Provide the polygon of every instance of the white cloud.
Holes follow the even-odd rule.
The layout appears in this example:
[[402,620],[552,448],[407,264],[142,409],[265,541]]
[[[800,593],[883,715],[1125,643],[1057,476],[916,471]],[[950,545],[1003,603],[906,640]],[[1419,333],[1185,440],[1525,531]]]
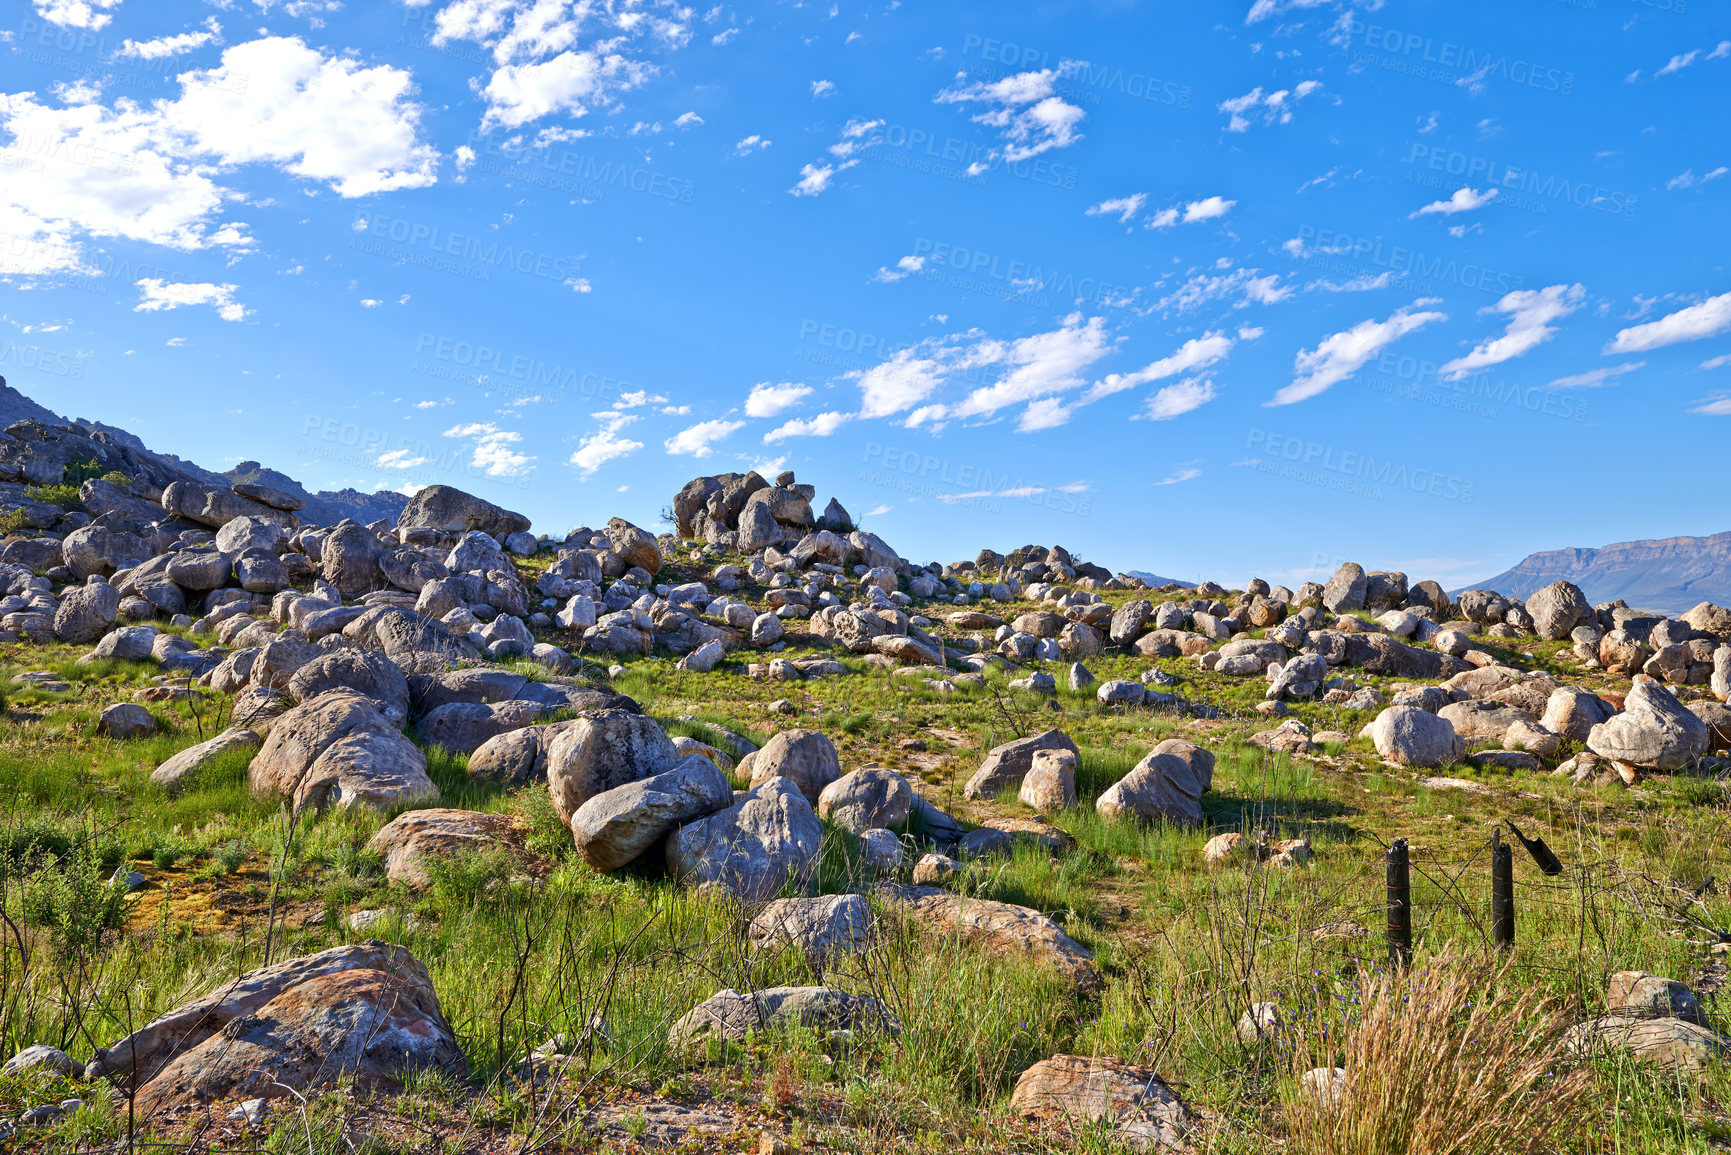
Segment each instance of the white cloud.
[[430,409],[440,407],[454,403],[452,398],[448,396],[441,400],[423,400],[415,403],[415,408],[420,409]]
[[675,436],[664,441],[664,448],[670,455],[688,455],[700,458],[708,457],[713,452],[712,443],[724,439],[746,425],[744,421],[712,420],[695,424],[679,432]]
[[1658,70],[1655,76],[1665,76],[1679,72],[1693,64],[1700,54],[1699,50],[1691,50],[1686,53],[1672,56],[1664,67]]
[[1731,57],[1731,40],[1724,40],[1719,42],[1713,50],[1708,54],[1708,59],[1719,59]]
[[[1148,218],[1143,227],[1149,229],[1162,229],[1172,227],[1181,223],[1188,224],[1224,217],[1237,202],[1215,195],[1206,198],[1190,202],[1180,207],[1169,207],[1158,211]],[[1087,211],[1092,215],[1124,202],[1108,201]],[[1127,222],[1133,214],[1134,209],[1142,206],[1138,199],[1132,211],[1126,212],[1122,219]],[[1129,199],[1141,198],[1144,194],[1136,194],[1136,198]]]
[[619,410],[638,408],[650,405],[658,405],[666,402],[670,399],[666,395],[651,394],[646,390],[637,390],[624,392],[614,404],[612,408]]
[[800,173],[801,179],[788,191],[794,196],[816,196],[827,190],[835,174],[857,164],[857,160],[850,160],[838,166],[826,164],[818,165],[809,163],[802,166]]
[[220,39],[221,27],[212,16],[205,21],[206,31],[189,32],[145,41],[125,40],[115,54],[116,58],[127,58],[147,60],[162,59],[195,50]]
[[1482,208],[1497,197],[1499,190],[1493,187],[1481,192],[1465,186],[1455,191],[1448,200],[1432,202],[1409,214],[1409,219],[1432,214],[1450,215]]
[[846,123],[839,139],[827,151],[841,163],[824,162],[805,164],[801,169],[801,178],[788,192],[796,196],[816,196],[827,190],[835,175],[858,164],[859,160],[856,154],[879,143],[877,132],[885,123],[880,119],[865,120],[853,119]]
[[1066,392],[1083,384],[1083,373],[1113,350],[1101,317],[1084,320],[1079,312],[1065,318],[1060,328],[981,349],[980,364],[997,363],[1007,367],[1002,377],[994,384],[976,389],[950,411],[953,417],[991,416],[1006,407]]
[[1262,275],[1259,269],[1240,268],[1228,273],[1213,274],[1205,272],[1195,273],[1176,289],[1155,303],[1156,310],[1186,312],[1209,302],[1237,296],[1236,308],[1243,308],[1251,304],[1276,304],[1292,296],[1293,288],[1280,284],[1280,274]]
[[705,123],[702,117],[694,111],[688,111],[675,119],[674,126],[682,129],[694,127]]
[[603,101],[609,91],[629,89],[642,81],[649,70],[642,64],[617,55],[600,56],[592,52],[567,51],[547,60],[504,65],[493,72],[483,92],[488,104],[482,123],[483,130],[499,126],[516,128],[555,113],[585,116],[591,104]]
[[1295,403],[1319,395],[1333,385],[1350,377],[1388,345],[1432,322],[1446,320],[1446,314],[1432,311],[1412,311],[1433,302],[1425,299],[1397,310],[1384,321],[1368,319],[1347,330],[1331,334],[1311,350],[1301,349],[1294,358],[1294,381],[1280,389],[1266,405],[1279,406]]
[[374,466],[390,469],[410,469],[429,464],[431,459],[424,456],[415,456],[412,450],[406,448],[384,452],[375,459]]
[[1612,367],[1597,368],[1578,374],[1556,378],[1549,383],[1551,387],[1561,388],[1582,387],[1598,387],[1621,376],[1639,369],[1645,365],[1645,361],[1636,361]]
[[810,88],[812,98],[819,99],[832,95],[836,90],[836,85],[831,80],[821,79],[812,82]]
[[376,308],[382,305],[382,300],[375,298],[363,298],[360,302],[363,308]]
[[1217,396],[1212,381],[1200,378],[1190,378],[1158,390],[1149,400],[1141,416],[1151,420],[1169,420],[1194,410]]
[[1200,477],[1202,473],[1199,462],[1190,462],[1181,464],[1175,467],[1173,472],[1165,478],[1152,484],[1158,486],[1164,486],[1182,483]]
[[829,436],[855,417],[851,414],[831,411],[822,413],[810,419],[793,419],[765,434],[763,443],[770,444],[796,436]]
[[1477,345],[1470,354],[1446,362],[1440,370],[1445,379],[1457,380],[1475,371],[1519,357],[1551,338],[1557,331],[1550,323],[1576,311],[1585,300],[1585,286],[1557,284],[1538,290],[1519,290],[1510,292],[1481,313],[1500,313],[1511,317],[1503,335]]
[[1172,354],[1152,362],[1140,370],[1126,374],[1110,374],[1090,388],[1078,402],[1083,405],[1144,384],[1204,368],[1219,362],[1229,354],[1235,341],[1222,332],[1215,331],[1187,341]]
[[1688,412],[1702,415],[1715,416],[1731,416],[1731,395],[1715,392],[1692,408]]
[[1390,270],[1374,275],[1363,274],[1342,282],[1336,282],[1323,277],[1306,283],[1303,287],[1304,292],[1320,291],[1333,292],[1358,292],[1379,290],[1390,286],[1396,279],[1395,273]]
[[144,278],[135,283],[141,291],[141,300],[134,308],[134,312],[150,312],[172,310],[183,307],[208,305],[216,309],[222,320],[234,322],[242,321],[250,312],[232,296],[239,287],[233,284],[193,283],[169,283],[157,278]]
[[535,456],[520,454],[512,447],[521,441],[521,435],[516,432],[501,430],[491,422],[461,424],[445,431],[444,437],[472,440],[472,465],[490,477],[505,478],[523,478],[533,473]]
[[899,259],[895,268],[881,267],[873,279],[881,283],[893,283],[922,271],[926,257],[917,255],[908,255]]
[[1193,223],[1223,217],[1237,202],[1214,195],[1202,200],[1191,202],[1185,206],[1184,223]]
[[621,436],[619,432],[637,420],[637,416],[616,411],[603,411],[593,415],[601,424],[598,431],[580,438],[578,448],[566,461],[579,469],[583,478],[587,479],[608,462],[628,455],[643,447],[643,443]]
[[[1013,164],[1054,149],[1066,148],[1082,138],[1075,130],[1086,114],[1054,94],[1054,81],[1076,65],[1067,61],[1057,69],[1046,69],[1007,76],[997,81],[979,83],[940,91],[935,102],[956,104],[985,103],[988,109],[972,117],[973,122],[999,129],[1004,145],[1000,155]],[[1000,154],[994,149],[993,160]]]
[[865,512],[864,516],[872,517],[881,516],[892,511],[893,506],[885,504],[880,504]]
[[1643,352],[1668,345],[1714,336],[1731,329],[1731,291],[1674,312],[1656,321],[1620,330],[1603,351],[1608,354]]
[[735,147],[736,154],[743,156],[770,147],[771,142],[758,134],[752,134],[740,140]]
[[1147,199],[1147,193],[1138,192],[1126,197],[1107,199],[1085,210],[1086,215],[1093,216],[1104,215],[1117,216],[1121,223],[1128,224],[1140,211]]
[[914,407],[929,397],[945,382],[948,371],[946,363],[957,355],[954,349],[934,344],[929,348],[912,348],[900,350],[889,359],[868,370],[851,372],[848,376],[857,381],[862,395],[861,416],[867,418],[889,416]]
[[763,381],[752,388],[745,404],[745,412],[749,417],[760,418],[774,417],[794,406],[814,391],[804,384],[784,382],[778,385]]
[[122,0],[34,0],[35,10],[41,18],[56,26],[96,30],[105,27],[112,22],[111,11],[119,6]]
[[1332,0],[1255,0],[1245,20],[1246,25],[1254,24],[1287,10],[1316,8],[1328,4]]
[[1216,110],[1229,114],[1228,133],[1246,133],[1251,126],[1253,117],[1260,116],[1263,125],[1290,123],[1296,103],[1320,89],[1322,85],[1316,81],[1303,81],[1290,90],[1282,89],[1265,94],[1260,86],[1243,95],[1220,102]]
[[1731,353],[1714,357],[1701,363],[1700,368],[1706,370],[1721,368],[1731,365]]
[[1667,181],[1666,188],[1672,191],[1694,187],[1708,183],[1725,175],[1731,170],[1724,166],[1719,166],[1699,177],[1690,169]]

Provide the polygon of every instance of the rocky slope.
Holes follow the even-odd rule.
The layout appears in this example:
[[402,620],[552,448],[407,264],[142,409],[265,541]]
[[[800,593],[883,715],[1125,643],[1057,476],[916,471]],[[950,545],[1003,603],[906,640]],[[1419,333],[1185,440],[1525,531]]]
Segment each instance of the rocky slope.
[[1554,581],[1567,581],[1577,585],[1592,603],[1621,600],[1641,609],[1676,614],[1704,601],[1724,602],[1731,598],[1731,531],[1702,537],[1677,537],[1617,543],[1598,548],[1570,548],[1533,553],[1511,568],[1478,584],[1521,600]]

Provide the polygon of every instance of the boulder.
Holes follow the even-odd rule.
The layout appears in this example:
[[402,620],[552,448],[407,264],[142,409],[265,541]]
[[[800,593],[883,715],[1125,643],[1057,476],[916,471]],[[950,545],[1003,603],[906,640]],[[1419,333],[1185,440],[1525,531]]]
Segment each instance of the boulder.
[[1464,752],[1464,743],[1456,734],[1452,724],[1440,716],[1412,706],[1391,706],[1380,713],[1371,725],[1371,736],[1379,755],[1400,765],[1432,767],[1447,765],[1459,759]]
[[[891,770],[870,768],[851,772],[831,782],[823,788],[817,800],[816,811],[819,817],[857,835],[872,829],[904,826],[908,821],[914,795],[913,789],[901,775]],[[754,779],[762,757],[761,752],[754,760]]]
[[290,796],[296,808],[333,805],[342,808],[363,805],[383,810],[402,803],[436,800],[440,793],[427,775],[425,754],[386,719],[369,698],[345,688],[330,690],[284,713],[271,726],[269,736],[249,767],[249,779],[255,792]]
[[213,738],[182,750],[161,763],[150,775],[151,781],[163,787],[171,797],[179,794],[189,779],[206,766],[234,751],[256,749],[262,743],[259,734],[253,730],[239,726],[233,726]]
[[342,1083],[362,1092],[397,1089],[409,1071],[430,1070],[460,1078],[466,1074],[465,1057],[442,1013],[426,970],[404,947],[374,941],[337,948],[257,969],[219,983],[213,992],[176,1008],[103,1050],[86,1066],[86,1079],[117,1078],[137,1091],[132,1104],[142,1119],[161,1110],[227,1098],[277,1099]]
[[913,923],[942,938],[956,938],[988,953],[1038,962],[1058,970],[1080,986],[1092,988],[1101,984],[1092,953],[1069,937],[1053,920],[1030,908],[1004,902],[966,898],[934,887],[886,885],[879,891],[892,908]]
[[1668,771],[1683,768],[1707,751],[1709,736],[1706,723],[1681,705],[1664,686],[1644,675],[1635,675],[1622,712],[1591,728],[1586,744],[1591,753],[1642,769]]
[[1145,822],[1162,819],[1184,825],[1198,825],[1202,822],[1201,797],[1210,787],[1214,768],[1214,756],[1209,751],[1181,739],[1168,739],[1161,742],[1120,780],[1100,795],[1096,802],[1096,810],[1107,819],[1130,818]]
[[447,485],[431,485],[418,490],[410,499],[398,519],[398,532],[406,538],[415,530],[429,530],[440,534],[457,535],[474,530],[498,537],[528,530],[531,523],[525,515],[505,510],[480,498]]
[[522,858],[523,821],[515,816],[444,808],[432,808],[406,811],[381,827],[367,844],[367,850],[382,856],[388,881],[402,883],[417,891],[431,887],[434,880],[427,864],[434,859],[447,859],[500,847]]
[[682,755],[654,719],[618,708],[595,710],[557,733],[547,747],[546,764],[549,791],[561,821],[568,826],[579,807],[599,794],[670,771],[682,761]]
[[385,548],[372,531],[346,518],[333,529],[323,543],[321,573],[323,577],[345,598],[357,597],[380,587],[385,582],[378,560]]
[[578,852],[592,868],[605,872],[616,870],[639,857],[678,826],[729,807],[733,800],[733,790],[726,776],[710,759],[694,752],[667,771],[595,794],[579,806],[569,821]]
[[1321,599],[1323,607],[1336,614],[1357,612],[1365,609],[1368,584],[1366,571],[1358,563],[1347,562],[1342,564],[1322,590]]
[[666,854],[670,871],[684,882],[721,889],[748,903],[763,902],[778,896],[788,884],[803,889],[814,874],[823,833],[818,818],[800,788],[788,778],[775,776],[750,789],[725,810],[680,827],[668,838]]
[[669,1030],[668,1044],[676,1050],[688,1050],[714,1038],[742,1044],[751,1035],[802,1027],[826,1031],[883,1029],[896,1034],[900,1024],[876,1000],[825,987],[776,987],[748,993],[725,989],[716,993],[675,1022]]
[[753,758],[750,785],[753,790],[778,775],[791,781],[813,806],[817,804],[825,788],[841,777],[839,758],[832,742],[821,731],[793,729],[777,733]]
[[1039,734],[1005,743],[991,749],[964,787],[963,795],[965,799],[989,798],[1007,790],[1018,789],[1032,765],[1034,755],[1037,751],[1062,749],[1079,756],[1079,751],[1073,741],[1060,730],[1052,729]]
[[1585,742],[1594,726],[1609,719],[1614,712],[1610,705],[1591,692],[1578,687],[1562,686],[1553,690],[1548,697],[1540,722],[1542,727],[1560,736],[1574,741]]
[[1183,1150],[1194,1121],[1177,1095],[1152,1068],[1132,1065],[1113,1058],[1060,1054],[1034,1064],[1020,1075],[1010,1101],[1011,1111],[1053,1126],[1101,1128],[1114,1143],[1137,1149]]
[[1568,639],[1575,627],[1585,621],[1596,620],[1591,605],[1578,587],[1566,581],[1556,581],[1535,592],[1526,600],[1526,610],[1532,619],[1534,632],[1541,638],[1554,641]]
[[109,706],[102,711],[95,728],[97,733],[118,740],[130,740],[146,736],[155,732],[157,728],[156,718],[143,706],[135,703],[119,703]]
[[531,699],[513,699],[494,703],[453,702],[433,709],[418,719],[414,731],[423,743],[453,752],[471,753],[499,735],[530,726],[562,707],[544,701]]
[[357,649],[338,649],[315,656],[293,672],[283,688],[294,700],[306,702],[331,689],[346,688],[365,696],[393,726],[401,726],[407,721],[409,708],[409,690],[407,680],[400,667],[381,651]]
[[873,918],[870,906],[863,896],[855,894],[798,897],[774,900],[753,918],[748,930],[750,940],[760,947],[793,946],[813,958],[863,954],[869,946]]
[[274,552],[287,536],[285,524],[279,519],[244,515],[232,519],[219,528],[215,536],[215,548],[223,554],[233,557],[255,548]]
[[1716,751],[1731,749],[1731,707],[1717,701],[1698,701],[1689,703],[1689,710],[1702,720],[1708,729],[1708,749]]
[[628,567],[640,568],[653,575],[659,571],[663,563],[655,537],[644,530],[620,518],[614,517],[609,520],[604,530],[610,544],[610,548],[623,559]]
[[1476,742],[1501,743],[1510,726],[1518,722],[1532,724],[1539,719],[1529,712],[1492,700],[1470,700],[1448,704],[1439,710],[1436,716],[1449,722],[1457,736],[1469,743]]
[[1070,808],[1076,805],[1077,798],[1075,782],[1076,752],[1064,749],[1042,749],[1035,752],[1019,790],[1019,798],[1026,805],[1042,813]]
[[121,597],[120,592],[106,581],[69,588],[62,596],[53,616],[53,632],[59,641],[72,644],[88,643],[102,637],[117,619]]

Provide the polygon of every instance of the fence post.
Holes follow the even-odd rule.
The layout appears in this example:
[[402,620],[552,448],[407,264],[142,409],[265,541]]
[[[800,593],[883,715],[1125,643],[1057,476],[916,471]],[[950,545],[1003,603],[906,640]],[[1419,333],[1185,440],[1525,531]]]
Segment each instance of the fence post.
[[1412,957],[1412,936],[1409,853],[1407,840],[1402,838],[1394,840],[1387,852],[1387,866],[1386,935],[1391,961],[1401,966],[1410,964]]
[[1500,949],[1512,948],[1515,938],[1515,926],[1512,847],[1502,841],[1499,830],[1493,835],[1492,858],[1492,924],[1494,945]]

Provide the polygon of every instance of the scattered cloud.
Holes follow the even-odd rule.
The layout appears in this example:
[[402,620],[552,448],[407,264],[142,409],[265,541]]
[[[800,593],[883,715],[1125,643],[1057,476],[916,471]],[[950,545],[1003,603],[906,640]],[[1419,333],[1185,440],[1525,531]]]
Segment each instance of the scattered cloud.
[[1194,461],[1176,466],[1173,472],[1163,479],[1152,484],[1156,486],[1164,486],[1178,484],[1192,480],[1202,475],[1199,461]]
[[195,31],[143,41],[126,39],[115,53],[116,58],[152,60],[180,55],[219,41],[221,37],[221,27],[213,16],[205,21],[205,31]]
[[686,129],[705,124],[703,118],[694,111],[687,111],[674,120],[674,124],[676,128]]
[[1678,343],[1696,340],[1717,335],[1731,329],[1731,291],[1671,313],[1656,321],[1621,329],[1603,351],[1607,354],[1638,353]]
[[761,418],[774,417],[795,406],[814,391],[804,384],[786,382],[778,384],[763,382],[752,387],[745,404],[745,412],[748,417]]
[[1321,394],[1334,385],[1349,378],[1384,349],[1401,338],[1433,322],[1446,320],[1446,314],[1433,311],[1414,311],[1436,302],[1432,299],[1420,299],[1412,305],[1397,310],[1383,321],[1368,319],[1351,328],[1326,337],[1314,349],[1298,351],[1294,361],[1295,380],[1277,391],[1266,406],[1281,406],[1305,400]]
[[763,439],[765,444],[771,444],[796,436],[829,436],[854,418],[853,414],[832,411],[821,413],[811,419],[793,419],[765,434]]
[[1706,370],[1710,370],[1724,367],[1731,366],[1731,353],[1714,357],[1701,363],[1700,368]]
[[1731,170],[1725,166],[1721,165],[1698,177],[1691,168],[1666,182],[1666,189],[1672,191],[1704,185],[1725,175]]
[[698,458],[709,457],[713,451],[713,443],[724,439],[745,426],[745,421],[731,421],[718,419],[697,423],[679,432],[664,442],[665,451],[672,455],[688,455]]
[[1408,220],[1431,214],[1450,215],[1480,209],[1498,197],[1498,190],[1493,187],[1481,192],[1465,186],[1455,191],[1448,200],[1431,202],[1410,214]]
[[1190,378],[1162,388],[1150,398],[1141,415],[1145,419],[1158,421],[1172,419],[1194,410],[1215,398],[1217,394],[1211,380],[1200,378]]
[[1127,224],[1139,213],[1147,199],[1147,194],[1139,192],[1126,197],[1107,199],[1085,210],[1086,215],[1093,216],[1105,215],[1118,217],[1120,223]]
[[1659,69],[1655,75],[1660,77],[1677,73],[1692,65],[1700,55],[1700,50],[1691,50],[1686,53],[1672,56],[1665,66]]
[[1446,362],[1441,368],[1442,377],[1449,380],[1458,380],[1474,372],[1521,356],[1553,337],[1557,331],[1550,323],[1576,311],[1585,300],[1585,287],[1579,283],[1571,285],[1558,284],[1537,290],[1519,290],[1508,293],[1494,305],[1480,311],[1485,314],[1500,313],[1510,318],[1503,335],[1477,345],[1469,354]]
[[821,79],[811,82],[810,90],[812,98],[819,99],[832,95],[836,90],[836,85],[831,80]]
[[579,438],[578,449],[568,457],[568,463],[578,468],[583,479],[590,477],[608,462],[627,456],[643,447],[643,443],[623,436],[621,431],[638,419],[636,415],[612,410],[606,410],[592,415],[601,423],[598,431]]
[[1690,408],[1689,412],[1696,414],[1710,416],[1731,416],[1731,393],[1716,391]]
[[1084,405],[1141,385],[1209,367],[1226,358],[1234,344],[1234,340],[1218,330],[1187,341],[1173,353],[1150,363],[1139,370],[1125,374],[1110,374],[1095,384],[1083,395],[1077,404]]
[[909,255],[900,258],[894,268],[880,267],[873,279],[881,283],[894,283],[922,271],[926,258],[920,255]]
[[1557,378],[1549,383],[1552,388],[1585,388],[1598,387],[1614,380],[1616,378],[1639,369],[1645,365],[1645,361],[1636,361],[1612,367],[1598,368],[1581,373]]
[[34,0],[35,11],[43,20],[61,27],[97,30],[105,27],[112,22],[111,11],[120,6],[121,0]]
[[470,440],[472,444],[471,464],[490,477],[503,478],[523,478],[533,473],[536,457],[523,454],[512,448],[522,440],[520,433],[499,429],[494,423],[460,424],[445,431],[443,435],[449,438]]
[[740,140],[735,147],[736,155],[744,156],[768,148],[773,143],[758,134],[752,134]]
[[[971,84],[942,90],[935,99],[938,103],[959,104],[984,103],[988,109],[970,118],[976,123],[999,129],[1003,148],[991,154],[1014,164],[1052,150],[1066,148],[1082,138],[1076,129],[1086,114],[1080,107],[1068,103],[1055,94],[1055,81],[1079,65],[1066,61],[1057,69],[1045,69],[1010,75],[996,81]],[[970,165],[970,172],[983,171],[986,165]]]
[[1322,85],[1319,81],[1308,80],[1300,83],[1292,89],[1281,89],[1265,94],[1260,85],[1244,95],[1220,102],[1216,109],[1229,115],[1227,132],[1246,133],[1256,117],[1265,125],[1289,123],[1298,102],[1320,89]]
[[141,300],[134,308],[134,312],[150,312],[172,310],[184,307],[208,305],[216,309],[222,320],[234,322],[242,321],[250,312],[233,298],[238,286],[233,284],[195,283],[170,283],[158,278],[144,278],[135,283],[141,291]]

